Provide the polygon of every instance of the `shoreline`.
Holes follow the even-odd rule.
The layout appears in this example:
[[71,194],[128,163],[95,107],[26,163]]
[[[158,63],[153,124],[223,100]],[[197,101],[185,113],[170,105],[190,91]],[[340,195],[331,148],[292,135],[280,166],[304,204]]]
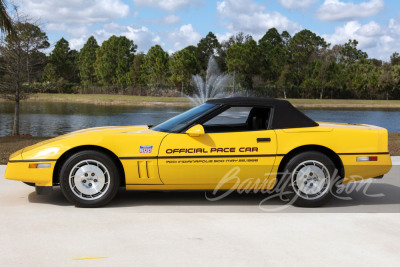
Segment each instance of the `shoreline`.
[[[91,94],[33,94],[26,100],[22,100],[21,103],[46,102],[71,103],[76,103],[100,105],[112,105],[135,106],[150,106],[154,105],[161,106],[167,106],[188,107],[192,106],[191,102],[185,97],[163,97],[143,96],[121,95]],[[400,100],[370,100],[336,99],[286,99],[298,108],[305,109],[371,109],[400,110]],[[5,102],[13,103],[10,101],[0,100],[0,103]]]

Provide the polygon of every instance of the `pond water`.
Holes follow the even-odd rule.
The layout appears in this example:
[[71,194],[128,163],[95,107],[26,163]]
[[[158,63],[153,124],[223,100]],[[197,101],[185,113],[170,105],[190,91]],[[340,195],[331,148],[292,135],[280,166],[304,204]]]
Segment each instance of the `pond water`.
[[[32,103],[21,103],[20,126],[20,134],[30,134],[34,136],[56,136],[77,130],[91,127],[106,126],[113,126],[147,124],[156,124],[176,115],[188,109],[184,107],[158,107],[154,106],[142,107],[116,106],[107,106],[77,103],[65,103],[36,102]],[[362,123],[376,125],[387,128],[389,132],[400,132],[400,110],[328,110],[302,109],[303,112],[316,121],[358,123]],[[10,102],[8,103],[0,102],[0,136],[9,135],[11,134],[13,119],[14,105]]]

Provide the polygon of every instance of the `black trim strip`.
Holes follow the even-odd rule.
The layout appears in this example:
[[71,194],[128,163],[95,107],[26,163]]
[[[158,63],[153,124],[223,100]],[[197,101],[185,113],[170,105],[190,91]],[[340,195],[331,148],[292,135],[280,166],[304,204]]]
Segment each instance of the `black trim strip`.
[[39,160],[10,160],[7,162],[11,163],[26,162],[46,162],[53,161],[57,161],[57,159],[41,159]]
[[237,158],[244,157],[270,157],[285,156],[285,154],[260,154],[256,155],[211,155],[191,156],[166,156],[146,157],[121,157],[118,159],[125,160],[144,159],[158,159],[177,158],[226,158],[239,157]]
[[120,160],[124,160],[139,159],[157,159],[158,157],[156,156],[154,157],[119,157]]
[[362,152],[364,153],[338,153],[338,155],[386,155],[391,153],[388,152],[374,152],[366,153]]

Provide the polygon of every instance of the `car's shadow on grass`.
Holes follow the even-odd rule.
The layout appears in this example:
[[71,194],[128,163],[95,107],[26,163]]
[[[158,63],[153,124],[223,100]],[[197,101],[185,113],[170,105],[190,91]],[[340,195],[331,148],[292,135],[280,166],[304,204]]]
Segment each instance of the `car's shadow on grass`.
[[[152,212],[152,207],[158,206],[157,212],[180,212],[180,210],[175,208],[171,210],[167,206],[176,207],[184,207],[181,212],[221,212],[225,211],[221,207],[226,207],[228,212],[235,212],[235,206],[242,207],[249,206],[253,206],[257,209],[261,202],[265,210],[278,208],[288,204],[273,194],[266,194],[250,192],[248,193],[239,193],[235,190],[223,198],[216,201],[210,201],[205,197],[212,198],[221,194],[213,195],[213,191],[127,191],[124,189],[120,189],[116,197],[104,208],[144,207],[148,207],[148,212]],[[332,200],[320,209],[321,212],[347,212],[345,211],[357,212],[357,207],[364,207],[362,211],[365,212],[365,206],[370,206],[395,205],[389,210],[387,208],[381,211],[390,212],[400,212],[400,187],[388,184],[374,183],[366,184],[354,183],[342,185],[342,192],[336,193]],[[57,186],[51,195],[38,195],[34,192],[30,193],[28,198],[30,202],[37,203],[64,206],[72,206],[64,197]],[[307,209],[303,208],[289,207],[291,212],[318,212],[318,209]],[[259,210],[251,210],[238,208],[236,212],[250,212]],[[381,208],[375,208],[374,212],[378,212]],[[186,207],[192,207],[189,211]],[[219,206],[218,210],[213,208]],[[208,210],[203,208],[211,208]]]

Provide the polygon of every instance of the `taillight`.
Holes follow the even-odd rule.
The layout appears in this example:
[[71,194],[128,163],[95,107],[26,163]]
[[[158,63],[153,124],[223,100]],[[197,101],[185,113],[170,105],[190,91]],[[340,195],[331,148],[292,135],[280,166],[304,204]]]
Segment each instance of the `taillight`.
[[376,156],[365,156],[361,157],[357,157],[356,160],[359,161],[377,161],[378,159],[378,157]]

